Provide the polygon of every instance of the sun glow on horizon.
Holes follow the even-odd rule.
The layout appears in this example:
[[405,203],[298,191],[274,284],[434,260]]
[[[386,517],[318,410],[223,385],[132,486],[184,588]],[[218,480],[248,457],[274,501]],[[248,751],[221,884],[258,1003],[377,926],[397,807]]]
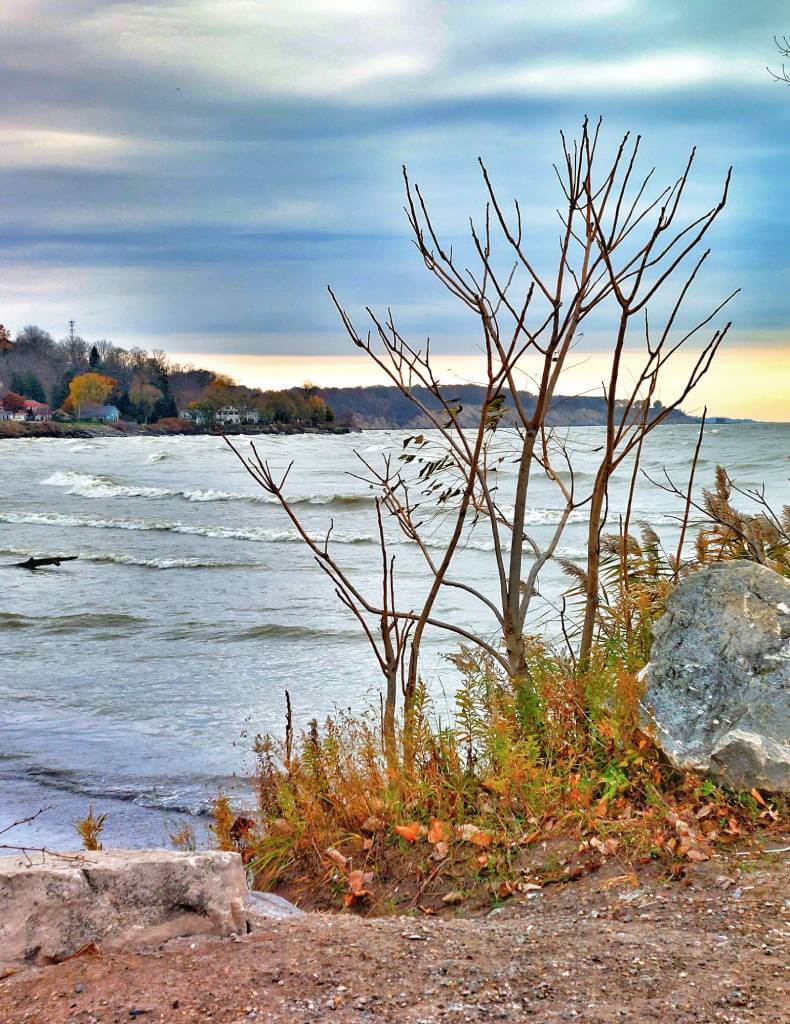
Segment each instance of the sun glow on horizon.
[[[735,346],[722,349],[698,387],[681,405],[685,412],[698,415],[706,405],[710,415],[770,421],[790,421],[790,351],[786,345],[767,345],[758,347]],[[373,386],[391,383],[373,362],[365,355],[310,355],[219,353],[174,353],[174,360],[230,375],[240,384],[268,389],[281,389],[299,385],[308,379],[323,387]],[[608,352],[579,353],[563,375],[560,394],[599,395],[609,359]],[[483,362],[480,355],[437,354],[433,357],[436,371],[449,385],[481,382]],[[669,404],[682,386],[697,354],[687,350],[665,368],[657,398]],[[532,378],[539,364],[534,360],[527,363],[521,377],[524,390],[536,390]],[[637,353],[625,356],[623,380],[628,382],[637,365]]]

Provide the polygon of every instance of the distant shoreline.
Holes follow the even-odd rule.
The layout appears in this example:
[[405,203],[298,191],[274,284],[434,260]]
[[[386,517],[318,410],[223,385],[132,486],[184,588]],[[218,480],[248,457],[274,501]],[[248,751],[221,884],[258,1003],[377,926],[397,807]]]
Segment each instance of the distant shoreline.
[[206,435],[219,437],[223,434],[252,436],[263,435],[299,435],[303,434],[344,435],[351,432],[350,427],[337,425],[325,426],[308,426],[281,423],[253,426],[241,426],[228,425],[222,430],[204,427],[184,422],[177,426],[170,423],[166,425],[123,423],[113,425],[101,423],[92,424],[86,423],[80,424],[64,423],[56,421],[31,422],[9,420],[0,422],[0,440],[18,438],[52,438],[81,439],[98,437]]

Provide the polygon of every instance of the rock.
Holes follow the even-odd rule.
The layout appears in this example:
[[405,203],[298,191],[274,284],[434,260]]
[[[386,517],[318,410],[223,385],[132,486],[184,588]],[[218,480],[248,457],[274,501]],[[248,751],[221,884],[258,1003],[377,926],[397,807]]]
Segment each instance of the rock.
[[284,898],[272,893],[255,891],[247,893],[244,903],[248,926],[252,929],[260,925],[261,919],[282,918],[297,916],[303,916],[303,911]]
[[666,613],[657,624],[643,703],[643,721],[675,766],[703,771],[716,780],[736,787],[790,793],[790,581],[756,563],[736,559],[699,571],[681,582],[668,601]]
[[239,854],[224,852],[187,853],[165,850],[115,850],[58,856],[31,854],[32,860],[21,856],[0,857],[0,963],[48,963],[60,961],[94,942],[100,949],[121,949],[157,944],[175,937],[203,934],[223,936],[246,931],[244,900],[247,891],[245,874]]

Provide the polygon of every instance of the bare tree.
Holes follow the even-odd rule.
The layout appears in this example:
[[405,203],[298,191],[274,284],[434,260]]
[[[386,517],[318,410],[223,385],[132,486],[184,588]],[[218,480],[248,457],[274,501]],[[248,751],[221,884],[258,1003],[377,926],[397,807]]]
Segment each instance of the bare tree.
[[[538,258],[527,253],[519,203],[508,213],[500,201],[484,164],[479,161],[487,200],[481,224],[469,223],[474,267],[467,266],[442,240],[421,191],[404,172],[406,212],[415,245],[428,271],[477,319],[485,365],[482,403],[472,428],[452,390],[437,374],[429,342],[419,346],[402,335],[390,310],[383,315],[367,307],[369,326],[363,333],[330,289],[346,332],[412,404],[431,433],[406,439],[401,457],[385,456],[380,467],[361,456],[359,476],[375,489],[386,598],[360,594],[331,554],[331,529],[322,544],[305,530],[271,468],[254,452],[250,459],[236,452],[261,486],[277,498],[335,585],[341,598],[361,620],[378,618],[384,632],[401,629],[392,650],[403,679],[404,718],[407,724],[419,677],[421,645],[426,628],[439,628],[487,651],[519,685],[531,686],[524,636],[540,573],[554,556],[571,516],[584,508],[589,516],[586,594],[578,663],[582,671],[587,665],[596,630],[601,542],[611,477],[629,455],[638,463],[645,438],[677,409],[705,375],[729,327],[709,328],[729,297],[695,321],[681,315],[686,297],[709,253],[694,253],[726,202],[729,172],[721,196],[709,210],[681,224],[677,223],[694,156],[693,152],[677,180],[647,199],[653,172],[634,178],[640,140],[624,136],[610,161],[597,156],[601,123],[591,127],[585,119],[579,139],[570,143],[562,136],[562,163],[555,169],[564,199],[559,214],[559,249],[549,269],[539,269]],[[577,488],[570,445],[552,426],[552,406],[587,321],[612,337],[605,383],[606,430],[594,483],[588,494]],[[397,607],[382,513],[419,552],[428,570],[423,601],[418,609]],[[472,532],[486,531],[491,554],[492,596],[468,584],[453,566]],[[536,472],[556,489],[559,505],[550,538],[541,545],[528,529],[531,486]],[[492,621],[488,632],[439,619],[435,606],[442,593],[456,587],[479,603]],[[664,405],[655,400],[669,360],[706,331],[683,386]],[[498,474],[505,459],[517,463],[515,494],[507,505],[501,495]],[[528,358],[537,364],[534,402],[526,403],[519,387]],[[440,525],[442,544],[438,554],[428,537]],[[393,688],[387,683],[388,714],[394,719]],[[636,354],[637,370],[625,372],[626,357]]]
[[[774,41],[781,55],[785,59],[790,59],[790,39],[786,34],[781,37],[774,36]],[[790,84],[790,72],[783,61],[780,70],[776,71],[769,67],[767,69],[773,78],[777,81]]]

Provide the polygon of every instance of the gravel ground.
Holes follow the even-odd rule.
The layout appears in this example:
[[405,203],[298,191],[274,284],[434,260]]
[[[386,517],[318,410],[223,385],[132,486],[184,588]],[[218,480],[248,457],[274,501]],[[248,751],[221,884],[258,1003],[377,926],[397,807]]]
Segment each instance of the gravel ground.
[[482,917],[365,919],[356,916],[316,914],[272,922],[239,939],[179,939],[157,950],[85,956],[54,966],[24,970],[0,982],[1,1024],[86,1024],[118,1022],[294,1022],[377,1022],[576,1021],[592,1024],[627,1021],[673,1023],[714,1022],[782,1024],[790,1021],[788,970],[788,865],[786,852],[758,859],[716,858],[680,882],[599,874],[562,887],[549,887],[521,904],[510,903]]

